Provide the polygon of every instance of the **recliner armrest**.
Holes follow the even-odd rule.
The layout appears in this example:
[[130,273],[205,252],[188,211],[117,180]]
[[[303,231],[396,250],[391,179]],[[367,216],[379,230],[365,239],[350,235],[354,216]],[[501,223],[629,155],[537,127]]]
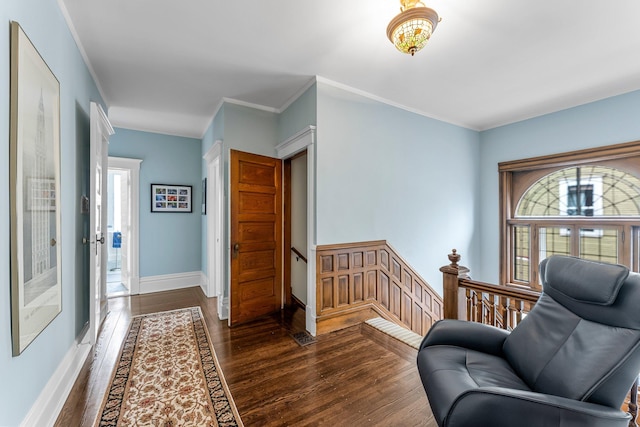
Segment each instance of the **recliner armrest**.
[[516,425],[520,427],[555,426],[569,426],[626,427],[630,419],[630,415],[611,407],[549,395],[534,392],[496,387],[484,387],[470,390],[460,395],[451,407],[445,419],[444,426],[451,427],[471,427],[475,426],[510,427]]
[[504,341],[509,334],[508,331],[492,326],[479,323],[459,320],[445,319],[435,323],[424,338],[419,348],[419,351],[423,348],[436,345],[451,345],[478,351],[498,356],[503,356],[502,348]]

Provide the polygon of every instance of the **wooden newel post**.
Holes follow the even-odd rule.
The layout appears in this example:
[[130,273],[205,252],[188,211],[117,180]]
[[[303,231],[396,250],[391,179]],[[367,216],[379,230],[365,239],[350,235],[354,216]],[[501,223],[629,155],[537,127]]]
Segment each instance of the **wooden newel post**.
[[459,277],[465,277],[470,270],[463,266],[457,265],[461,257],[458,253],[456,249],[452,249],[452,253],[448,255],[451,264],[439,268],[443,275],[443,289],[444,319],[458,319],[467,320],[465,300],[464,295],[461,295],[461,291],[459,287]]

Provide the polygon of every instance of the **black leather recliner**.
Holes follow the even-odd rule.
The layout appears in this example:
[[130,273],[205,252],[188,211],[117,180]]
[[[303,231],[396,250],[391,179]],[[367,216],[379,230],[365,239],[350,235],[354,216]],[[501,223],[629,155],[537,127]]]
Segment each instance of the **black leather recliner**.
[[511,333],[488,325],[457,320],[443,320],[435,323],[422,342],[417,357],[418,370],[436,421],[440,427],[563,426],[627,426],[631,416],[619,410],[640,369],[640,274],[630,272],[623,266],[589,261],[571,257],[555,255],[539,264],[543,293],[531,311]]

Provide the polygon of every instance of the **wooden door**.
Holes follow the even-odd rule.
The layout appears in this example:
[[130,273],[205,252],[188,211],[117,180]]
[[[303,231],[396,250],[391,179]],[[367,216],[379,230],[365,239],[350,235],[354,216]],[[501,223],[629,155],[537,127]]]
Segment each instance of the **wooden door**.
[[90,275],[90,327],[91,343],[95,345],[100,327],[106,316],[107,312],[106,279],[106,271],[107,249],[105,235],[107,219],[107,166],[108,142],[113,130],[101,106],[92,101],[90,108],[90,119],[91,123],[90,138],[90,195],[91,203],[90,214],[91,252]]
[[282,202],[281,186],[282,166],[281,160],[258,155],[231,150],[230,164],[231,176],[231,193],[230,197],[231,211],[231,282],[229,326],[250,321],[264,315],[280,310],[282,302]]

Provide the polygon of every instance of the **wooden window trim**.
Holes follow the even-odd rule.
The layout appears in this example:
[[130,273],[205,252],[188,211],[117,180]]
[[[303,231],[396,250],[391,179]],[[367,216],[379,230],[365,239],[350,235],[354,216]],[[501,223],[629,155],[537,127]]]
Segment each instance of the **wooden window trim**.
[[[513,172],[528,172],[557,169],[595,163],[599,164],[613,160],[627,159],[634,157],[640,157],[640,140],[630,142],[548,155],[510,161],[500,162],[498,166],[499,178],[499,215],[500,227],[499,279],[502,284],[511,284],[511,268],[512,258],[511,249],[513,244],[510,227],[514,220],[514,204],[518,201],[513,199]],[[617,218],[613,221],[623,226],[627,238],[637,238],[631,233],[632,227],[625,218]],[[630,258],[630,254],[625,253],[622,258],[627,262],[636,263]],[[518,221],[518,223],[530,223],[535,222],[535,218],[527,218],[527,221]],[[534,283],[534,276],[530,275],[531,282]]]
[[598,147],[562,153],[511,161],[501,162],[498,165],[499,172],[510,172],[561,167],[575,166],[587,163],[600,163],[604,161],[631,157],[640,155],[640,141],[634,141],[625,143],[602,147]]

